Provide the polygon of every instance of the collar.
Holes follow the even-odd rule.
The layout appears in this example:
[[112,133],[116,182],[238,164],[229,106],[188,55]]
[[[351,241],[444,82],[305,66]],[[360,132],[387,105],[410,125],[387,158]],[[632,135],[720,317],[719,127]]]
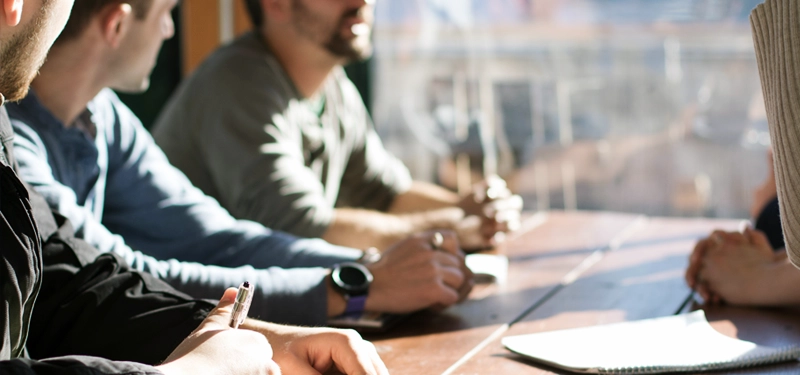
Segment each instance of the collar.
[[[29,126],[58,134],[61,133],[72,133],[79,132],[82,134],[88,134],[85,130],[86,127],[74,126],[68,127],[59,119],[54,116],[51,111],[42,104],[32,88],[26,97],[18,103],[13,104],[10,108],[14,117],[23,121]],[[95,117],[95,112],[93,102],[90,102],[84,111],[78,117],[75,121],[88,121],[96,124]]]

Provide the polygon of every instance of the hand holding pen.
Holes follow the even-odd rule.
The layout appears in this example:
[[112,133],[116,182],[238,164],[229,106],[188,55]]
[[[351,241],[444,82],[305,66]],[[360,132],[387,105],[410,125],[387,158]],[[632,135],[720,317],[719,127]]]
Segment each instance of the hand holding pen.
[[[224,294],[216,307],[208,315],[193,333],[182,342],[158,368],[164,375],[186,374],[279,374],[280,370],[273,358],[272,348],[264,334],[249,330],[241,329],[233,329],[229,326],[238,297],[236,288],[229,288]],[[240,319],[244,320],[245,314],[240,314]]]

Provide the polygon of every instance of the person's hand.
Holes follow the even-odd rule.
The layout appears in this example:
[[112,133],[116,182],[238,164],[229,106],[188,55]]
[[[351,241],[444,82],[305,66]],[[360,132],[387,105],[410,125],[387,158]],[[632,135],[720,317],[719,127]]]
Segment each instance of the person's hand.
[[428,308],[444,308],[466,299],[474,284],[473,275],[466,266],[464,254],[460,249],[455,234],[448,231],[441,231],[444,241],[439,249],[433,249],[433,239],[436,232],[428,232],[414,235],[386,250],[379,261],[367,266],[374,277],[365,306],[365,310],[393,313],[406,313]]
[[458,205],[465,213],[466,217],[456,228],[462,246],[467,249],[476,249],[494,246],[498,238],[498,234],[510,232],[520,228],[520,216],[523,205],[521,197],[511,193],[504,180],[496,176],[492,176],[473,187],[473,191],[462,198]]
[[200,325],[197,329],[182,342],[158,368],[162,372],[166,375],[184,375],[205,374],[280,375],[281,371],[277,364],[272,360],[273,354],[272,348],[264,335],[249,330],[233,329],[229,327],[232,307],[235,301],[237,291],[234,287],[226,290],[217,306]]
[[765,235],[761,232],[748,228],[743,233],[731,232],[719,234],[721,242],[716,246],[710,246],[702,258],[698,274],[704,286],[698,289],[705,300],[715,304],[723,302],[738,305],[758,305],[767,304],[771,297],[773,290],[768,286],[775,276],[775,268],[781,264],[781,256],[774,253]]
[[242,327],[254,330],[265,335],[273,346],[274,354],[273,359],[280,367],[284,374],[315,375],[335,370],[347,375],[355,374],[374,375],[387,375],[388,371],[371,343],[362,339],[358,333],[352,330],[346,330],[326,328],[311,328],[279,325],[252,320],[248,320]]

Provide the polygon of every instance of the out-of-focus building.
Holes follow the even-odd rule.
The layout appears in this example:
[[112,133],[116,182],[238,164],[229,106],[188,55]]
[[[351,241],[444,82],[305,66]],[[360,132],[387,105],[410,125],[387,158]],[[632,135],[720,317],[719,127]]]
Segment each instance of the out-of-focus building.
[[750,10],[762,1],[750,0],[382,0],[377,2],[372,114],[388,148],[405,161],[416,178],[439,181],[462,188],[485,173],[499,173],[510,181],[512,187],[526,198],[527,208],[599,209],[663,215],[747,216],[752,191],[767,173],[766,152],[768,137],[748,17]]

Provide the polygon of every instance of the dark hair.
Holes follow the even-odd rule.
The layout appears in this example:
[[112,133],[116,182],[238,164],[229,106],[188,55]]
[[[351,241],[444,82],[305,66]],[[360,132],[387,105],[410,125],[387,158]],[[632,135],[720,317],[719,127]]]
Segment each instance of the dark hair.
[[105,7],[114,4],[127,3],[132,7],[133,13],[137,19],[145,19],[152,5],[154,0],[77,0],[74,4],[68,21],[58,40],[62,41],[78,37],[88,26],[93,16],[100,12]]
[[261,0],[244,0],[249,16],[252,22],[254,27],[260,27],[264,23],[263,14],[263,9],[261,5]]

